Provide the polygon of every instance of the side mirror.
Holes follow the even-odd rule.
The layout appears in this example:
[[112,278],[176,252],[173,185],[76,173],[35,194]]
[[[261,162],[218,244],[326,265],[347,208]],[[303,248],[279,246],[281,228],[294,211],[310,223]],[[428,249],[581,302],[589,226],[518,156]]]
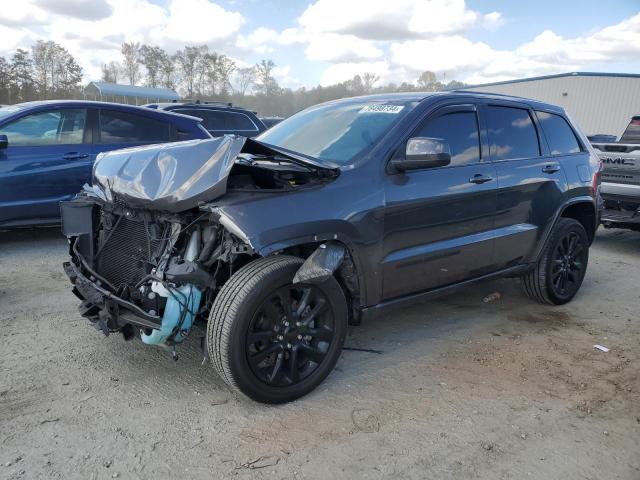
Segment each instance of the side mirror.
[[2,134],[1,136],[0,134],[0,149],[4,149],[8,147],[8,138],[6,135]]
[[442,139],[422,137],[415,137],[408,140],[404,154],[396,155],[390,162],[392,167],[397,171],[404,171],[445,166],[451,163],[451,154],[449,144]]

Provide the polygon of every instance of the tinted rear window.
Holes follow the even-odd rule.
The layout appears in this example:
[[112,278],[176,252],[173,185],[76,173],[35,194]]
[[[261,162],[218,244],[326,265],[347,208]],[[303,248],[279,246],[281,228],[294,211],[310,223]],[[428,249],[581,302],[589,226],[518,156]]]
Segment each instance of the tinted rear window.
[[166,122],[134,113],[111,110],[100,110],[100,133],[101,143],[105,144],[114,143],[137,143],[160,142],[170,141],[171,137],[170,132],[170,124]]
[[488,106],[488,124],[490,149],[493,159],[502,160],[536,157],[540,155],[537,133],[528,110],[510,107]]
[[552,155],[559,155],[577,153],[581,151],[580,146],[573,131],[564,118],[558,115],[540,111],[536,111],[537,116],[550,148]]
[[202,109],[176,109],[172,111],[192,116],[203,119],[202,125],[208,130],[229,131],[251,131],[258,132],[257,128],[248,116],[242,113]]
[[451,152],[451,165],[461,165],[480,161],[479,137],[477,120],[475,112],[453,112],[428,121],[423,127],[419,128],[414,136],[444,139],[449,145]]
[[620,139],[620,143],[625,143],[640,144],[640,116],[636,117],[633,117],[627,128]]

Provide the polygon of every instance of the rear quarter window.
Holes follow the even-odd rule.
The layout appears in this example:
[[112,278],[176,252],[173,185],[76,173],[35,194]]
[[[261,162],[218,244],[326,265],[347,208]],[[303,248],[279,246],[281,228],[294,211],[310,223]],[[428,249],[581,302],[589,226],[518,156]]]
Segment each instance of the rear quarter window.
[[563,155],[581,152],[580,145],[573,131],[567,122],[562,116],[540,111],[535,111],[538,119],[549,145],[550,150],[552,155]]
[[225,131],[251,131],[258,132],[257,128],[250,118],[245,114],[237,112],[229,112],[217,110],[199,109],[175,109],[173,111],[203,119],[202,125],[208,130]]
[[488,129],[491,155],[494,160],[501,160],[520,159],[536,157],[540,155],[540,151],[537,133],[528,109],[498,106],[488,106]]

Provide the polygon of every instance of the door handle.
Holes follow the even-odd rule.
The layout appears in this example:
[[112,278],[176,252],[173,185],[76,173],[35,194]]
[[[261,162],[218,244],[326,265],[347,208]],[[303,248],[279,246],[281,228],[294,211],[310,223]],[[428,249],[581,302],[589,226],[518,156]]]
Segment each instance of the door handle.
[[492,181],[493,177],[486,175],[480,174],[476,174],[468,180],[471,183],[477,184],[481,184]]
[[90,154],[82,153],[75,152],[71,152],[64,155],[63,154],[63,158],[66,160],[73,160],[87,158]]
[[544,166],[542,170],[544,173],[551,174],[556,173],[560,171],[560,166],[556,164],[551,164]]

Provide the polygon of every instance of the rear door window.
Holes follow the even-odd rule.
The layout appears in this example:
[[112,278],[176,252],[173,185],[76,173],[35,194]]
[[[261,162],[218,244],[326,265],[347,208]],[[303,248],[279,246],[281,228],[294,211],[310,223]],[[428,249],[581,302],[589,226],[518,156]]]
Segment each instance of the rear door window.
[[86,109],[59,109],[40,112],[24,116],[0,128],[0,133],[7,136],[9,146],[40,146],[74,144],[82,144],[83,140],[86,117]]
[[257,131],[256,127],[250,118],[246,115],[241,113],[231,112],[225,112],[226,114],[227,129],[232,130]]
[[528,110],[520,108],[497,106],[488,106],[488,130],[491,156],[495,160],[502,160],[519,159],[535,157],[540,155],[540,151],[537,133],[532,119]]
[[100,144],[135,143],[166,142],[171,140],[170,124],[160,120],[133,113],[121,111],[100,109]]
[[476,113],[472,111],[461,111],[448,113],[433,119],[428,119],[423,126],[419,127],[417,131],[413,136],[420,137],[438,138],[443,140],[448,143],[451,151],[451,165],[462,165],[472,163],[480,162],[480,149],[478,123]]
[[540,111],[535,111],[538,119],[549,145],[552,155],[562,155],[576,153],[582,151],[573,131],[567,122],[562,116]]

